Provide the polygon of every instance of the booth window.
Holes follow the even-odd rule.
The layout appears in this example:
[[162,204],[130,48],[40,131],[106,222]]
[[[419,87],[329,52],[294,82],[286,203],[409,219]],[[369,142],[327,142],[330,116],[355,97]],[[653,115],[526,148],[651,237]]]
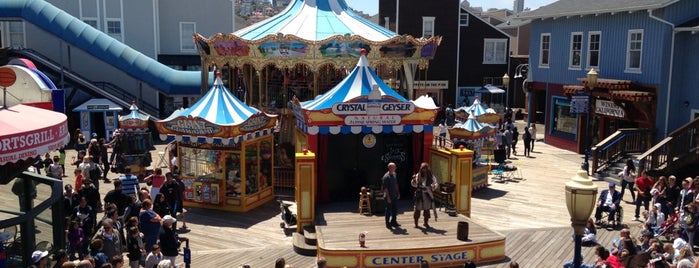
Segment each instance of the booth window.
[[220,156],[219,151],[186,147],[182,146],[180,154],[181,172],[184,176],[191,177],[203,177],[209,175],[213,175],[217,177],[214,173],[221,173],[222,171],[219,160]]
[[246,166],[245,174],[246,184],[245,182],[246,190],[246,194],[251,194],[255,193],[259,191],[261,185],[258,177],[259,175],[258,154],[258,144],[254,143],[246,146],[245,148],[246,162],[245,160]]
[[553,97],[552,106],[552,124],[551,135],[571,140],[575,140],[577,135],[577,118],[576,114],[570,113],[571,104],[571,100],[561,97]]

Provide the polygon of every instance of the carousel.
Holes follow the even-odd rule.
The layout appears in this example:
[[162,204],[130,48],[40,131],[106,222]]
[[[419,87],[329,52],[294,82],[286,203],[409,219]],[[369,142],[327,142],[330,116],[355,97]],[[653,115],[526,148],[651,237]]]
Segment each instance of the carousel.
[[193,38],[202,59],[202,91],[206,90],[208,74],[212,68],[222,69],[224,84],[236,92],[237,97],[246,103],[266,111],[280,111],[280,133],[279,140],[281,144],[293,142],[293,116],[287,104],[295,97],[302,101],[309,100],[328,91],[344,78],[354,65],[362,49],[367,51],[366,57],[371,61],[380,77],[394,88],[400,88],[400,93],[412,100],[414,70],[425,72],[441,41],[441,37],[428,37],[418,38],[397,34],[360,16],[351,10],[344,0],[292,0],[286,8],[275,16],[232,33],[226,34],[219,33],[208,38],[196,33]]
[[121,143],[123,153],[120,158],[115,159],[116,165],[114,168],[115,173],[125,173],[134,174],[142,177],[147,173],[147,169],[151,164],[152,160],[150,152],[155,149],[150,131],[148,127],[149,116],[141,113],[134,101],[130,107],[130,113],[119,117],[119,126],[122,131],[119,134],[122,140]]
[[368,60],[362,53],[354,70],[343,80],[327,92],[311,100],[303,102],[295,101],[293,106],[297,121],[296,144],[299,149],[309,149],[317,154],[318,201],[323,202],[345,200],[356,198],[354,188],[358,191],[363,186],[380,188],[382,175],[386,172],[386,167],[389,162],[396,163],[399,176],[400,188],[409,191],[409,176],[414,173],[420,162],[428,161],[426,152],[431,145],[433,125],[438,108],[429,97],[423,97],[418,101],[409,101],[389,87],[370,67]]
[[177,152],[177,166],[185,186],[184,197],[186,206],[232,211],[246,212],[273,199],[273,153],[274,141],[273,132],[277,123],[277,116],[268,114],[247,105],[234,96],[223,84],[220,72],[216,72],[215,80],[211,89],[196,103],[186,109],[179,109],[166,119],[155,122],[161,139],[174,138]]
[[[497,128],[501,115],[496,113],[493,109],[485,108],[481,103],[478,97],[474,101],[470,106],[455,109],[457,123],[453,127],[448,129],[450,138],[456,147],[463,145],[467,148],[474,151],[473,189],[479,189],[487,186],[487,174],[490,168],[490,164],[494,151],[494,140]],[[483,157],[486,159],[485,163],[479,160]]]

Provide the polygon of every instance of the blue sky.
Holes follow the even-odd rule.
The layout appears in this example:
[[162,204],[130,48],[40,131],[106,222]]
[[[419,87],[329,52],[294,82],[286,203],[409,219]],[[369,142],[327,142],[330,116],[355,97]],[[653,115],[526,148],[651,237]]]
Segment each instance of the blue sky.
[[[353,8],[364,12],[368,14],[373,15],[378,13],[378,0],[345,0],[349,6]],[[513,0],[469,0],[470,6],[481,6],[486,10],[490,8],[503,8],[512,9],[513,5]],[[530,7],[531,9],[535,9],[541,6],[549,4],[557,0],[525,0],[524,4],[525,8]]]

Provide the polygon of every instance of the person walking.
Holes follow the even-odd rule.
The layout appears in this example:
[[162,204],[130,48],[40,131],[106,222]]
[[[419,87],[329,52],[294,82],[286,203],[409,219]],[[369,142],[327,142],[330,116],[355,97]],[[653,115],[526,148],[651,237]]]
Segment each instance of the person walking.
[[516,156],[517,155],[516,146],[518,142],[519,136],[520,134],[517,127],[513,127],[512,134],[512,154]]
[[535,150],[534,149],[534,145],[536,141],[537,135],[536,123],[532,123],[529,129],[529,131],[531,135],[531,151]]
[[642,171],[640,177],[636,179],[634,188],[637,192],[636,207],[634,216],[634,220],[638,221],[639,219],[640,208],[642,204],[647,212],[649,209],[649,204],[651,197],[650,191],[651,191],[653,185],[653,181],[648,177],[645,171]]
[[508,160],[511,156],[512,147],[513,137],[512,132],[510,127],[508,126],[503,133],[504,137],[504,142],[506,153],[507,158]]
[[397,180],[396,169],[396,164],[392,162],[387,165],[388,170],[385,174],[382,179],[382,186],[385,198],[386,203],[385,216],[385,220],[386,228],[390,229],[393,227],[399,227],[400,225],[397,221],[397,202],[400,198],[400,194]]
[[532,138],[531,133],[530,133],[528,128],[524,128],[525,131],[522,137],[524,144],[524,155],[525,157],[529,157],[531,149],[531,142]]
[[621,196],[622,200],[627,187],[627,185],[631,193],[633,203],[636,201],[634,190],[635,176],[636,169],[632,159],[630,158],[626,160],[626,164],[623,170],[618,174],[621,178]]
[[412,177],[411,184],[415,189],[414,212],[413,216],[414,220],[415,228],[418,228],[418,223],[421,211],[423,213],[424,221],[423,227],[430,228],[429,221],[430,215],[430,211],[435,209],[434,197],[433,192],[438,186],[437,179],[433,174],[428,163],[423,162],[420,166],[419,171]]

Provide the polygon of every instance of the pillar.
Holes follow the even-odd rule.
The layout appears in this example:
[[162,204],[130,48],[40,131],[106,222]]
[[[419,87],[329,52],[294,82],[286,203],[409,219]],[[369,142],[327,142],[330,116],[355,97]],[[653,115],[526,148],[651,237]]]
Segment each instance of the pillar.
[[316,155],[312,152],[308,150],[305,150],[301,153],[295,153],[295,198],[297,205],[297,232],[301,233],[304,226],[313,226],[315,221],[314,217],[315,213],[316,185]]

